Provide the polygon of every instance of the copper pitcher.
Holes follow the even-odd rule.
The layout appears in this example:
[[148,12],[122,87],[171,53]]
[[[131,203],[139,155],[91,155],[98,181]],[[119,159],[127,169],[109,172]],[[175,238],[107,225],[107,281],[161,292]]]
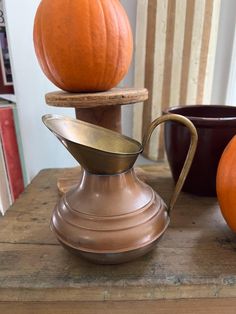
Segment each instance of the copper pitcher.
[[[51,226],[61,244],[69,250],[97,263],[108,264],[113,264],[125,262],[141,256],[151,250],[167,228],[170,220],[170,213],[175,203],[190,168],[197,145],[197,133],[195,128],[189,120],[181,115],[168,114],[154,120],[146,132],[142,144],[130,138],[110,130],[75,119],[56,115],[46,115],[42,118],[44,123],[54,134],[80,164],[82,168],[82,173],[79,184],[73,189],[68,192],[60,199],[53,212]],[[134,171],[133,166],[138,156],[142,152],[154,129],[161,123],[170,120],[180,122],[188,128],[191,134],[191,141],[187,157],[169,205],[168,207],[158,194],[148,185],[138,179]]]

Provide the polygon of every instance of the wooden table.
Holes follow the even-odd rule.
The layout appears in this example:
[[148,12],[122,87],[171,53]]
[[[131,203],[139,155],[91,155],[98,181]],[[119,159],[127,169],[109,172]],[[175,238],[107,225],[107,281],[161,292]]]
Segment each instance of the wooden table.
[[[0,313],[54,313],[60,314],[89,313],[99,314],[104,313],[138,313],[172,313],[176,314],[197,313],[231,314],[236,312],[236,237],[227,227],[221,215],[215,198],[202,198],[182,193],[173,212],[171,219],[171,224],[153,252],[135,261],[117,266],[107,266],[95,265],[69,253],[59,245],[49,228],[51,212],[58,198],[57,179],[69,170],[50,169],[41,171],[4,217],[0,218]],[[167,201],[174,185],[168,171],[164,167],[156,166],[160,173],[158,180],[154,182],[150,176],[150,183],[163,197]],[[153,172],[152,166],[149,172]]]

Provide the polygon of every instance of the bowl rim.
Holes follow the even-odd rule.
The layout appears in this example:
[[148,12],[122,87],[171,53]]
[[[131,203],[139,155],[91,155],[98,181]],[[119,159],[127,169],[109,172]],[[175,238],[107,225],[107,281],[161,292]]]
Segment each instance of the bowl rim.
[[[215,125],[219,126],[220,125],[224,126],[224,124],[227,126],[231,126],[236,128],[236,106],[228,105],[205,104],[204,104],[198,104],[194,105],[178,105],[169,107],[163,110],[163,114],[167,114],[170,113],[175,114],[179,114],[184,116],[191,120],[195,124],[200,125],[204,125],[204,126],[208,125],[212,126]],[[211,107],[220,108],[224,109],[227,108],[235,110],[235,117],[197,117],[193,115],[187,113],[181,113],[177,111],[181,109],[182,109],[201,108],[204,106],[205,108],[207,107]]]

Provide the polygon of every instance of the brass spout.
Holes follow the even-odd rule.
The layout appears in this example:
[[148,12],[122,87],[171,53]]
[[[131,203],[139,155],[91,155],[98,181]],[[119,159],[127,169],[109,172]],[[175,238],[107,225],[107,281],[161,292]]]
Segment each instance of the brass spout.
[[143,149],[140,143],[130,138],[113,131],[76,119],[62,116],[49,114],[42,117],[43,122],[52,133],[58,138],[71,154],[80,164],[82,167],[90,173],[97,174],[107,174],[105,175],[117,174],[125,172],[132,168],[139,154]]

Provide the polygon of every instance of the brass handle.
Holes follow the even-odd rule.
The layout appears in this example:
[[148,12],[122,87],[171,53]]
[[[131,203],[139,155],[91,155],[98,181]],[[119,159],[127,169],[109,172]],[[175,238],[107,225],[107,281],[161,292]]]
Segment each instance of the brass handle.
[[175,187],[173,195],[172,195],[168,209],[168,213],[169,215],[174,206],[181,190],[190,169],[194,156],[197,147],[198,137],[196,129],[192,122],[187,118],[181,115],[175,114],[166,114],[154,120],[150,125],[143,138],[142,144],[144,148],[145,146],[149,140],[155,128],[160,124],[167,121],[174,121],[179,122],[185,125],[189,130],[191,134],[191,140],[189,148],[186,159]]

